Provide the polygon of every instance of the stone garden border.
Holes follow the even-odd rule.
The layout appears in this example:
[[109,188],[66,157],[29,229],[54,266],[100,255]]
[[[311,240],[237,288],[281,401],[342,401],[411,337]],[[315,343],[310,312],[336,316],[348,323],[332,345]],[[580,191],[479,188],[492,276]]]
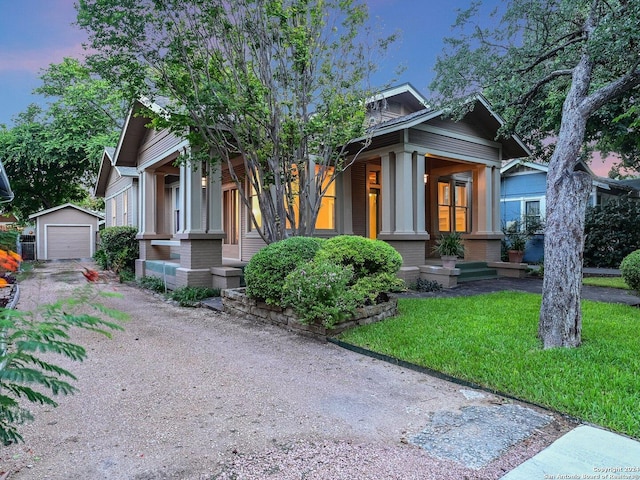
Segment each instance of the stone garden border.
[[228,313],[245,317],[257,322],[275,325],[297,333],[323,340],[356,326],[374,323],[396,315],[397,311],[397,297],[390,295],[390,300],[380,304],[364,307],[357,309],[355,316],[336,325],[332,328],[327,328],[319,323],[304,324],[299,321],[294,311],[290,308],[284,309],[280,307],[272,306],[260,301],[245,296],[245,287],[235,289],[226,289],[221,291],[223,310]]

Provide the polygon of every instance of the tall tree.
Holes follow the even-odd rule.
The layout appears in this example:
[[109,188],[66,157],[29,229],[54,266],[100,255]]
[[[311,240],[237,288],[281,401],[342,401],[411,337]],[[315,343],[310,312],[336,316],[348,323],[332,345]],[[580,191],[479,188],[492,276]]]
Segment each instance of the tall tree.
[[59,64],[53,64],[41,75],[42,85],[35,90],[51,101],[47,106],[30,105],[26,111],[16,116],[13,128],[0,127],[0,152],[15,195],[13,202],[2,205],[6,212],[14,213],[20,221],[27,222],[29,214],[67,202],[82,203],[88,201],[95,180],[102,151],[105,146],[116,144],[128,106],[121,95],[103,80],[91,74],[87,67],[80,64],[77,60],[68,58]]
[[[365,138],[358,147],[367,146],[365,131],[365,100],[371,93],[367,87],[368,78],[375,69],[374,58],[392,41],[392,37],[370,43],[366,6],[351,0],[170,0],[163,1],[79,0],[78,23],[89,32],[92,48],[99,52],[90,59],[105,76],[119,83],[133,95],[167,98],[164,115],[155,115],[155,124],[188,137],[198,153],[194,158],[228,166],[243,201],[252,215],[253,224],[266,242],[276,241],[290,235],[312,235],[322,200],[337,176],[355,157],[347,157],[346,146],[354,139]],[[254,215],[255,201],[259,205],[260,215]],[[239,167],[233,161],[240,157],[242,161]]]
[[460,14],[456,25],[461,35],[447,40],[447,50],[436,62],[437,75],[432,86],[443,98],[460,97],[474,89],[481,89],[508,121],[508,128],[539,144],[542,138],[556,138],[550,149],[546,196],[547,205],[545,236],[544,282],[538,332],[545,348],[562,346],[573,347],[581,343],[582,316],[580,307],[584,237],[584,218],[591,182],[587,174],[575,170],[575,166],[587,149],[606,137],[622,139],[627,132],[619,122],[613,122],[638,93],[640,81],[640,58],[637,53],[640,37],[637,21],[640,16],[640,2],[624,0],[512,0],[493,12],[487,23],[491,27],[480,27],[476,23],[482,11],[480,1]]

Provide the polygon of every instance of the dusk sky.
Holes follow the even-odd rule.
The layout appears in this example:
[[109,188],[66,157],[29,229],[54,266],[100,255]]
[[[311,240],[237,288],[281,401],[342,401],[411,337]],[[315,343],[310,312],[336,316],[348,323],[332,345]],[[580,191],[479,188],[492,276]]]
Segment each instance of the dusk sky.
[[[74,6],[75,0],[0,0],[1,13],[0,20],[0,122],[10,126],[14,116],[25,110],[30,103],[42,102],[41,98],[33,95],[31,91],[39,85],[39,73],[51,63],[60,63],[64,57],[82,58],[83,54],[82,44],[87,38],[83,31],[73,25],[76,15]],[[443,37],[451,35],[451,27],[456,17],[456,10],[468,7],[471,0],[370,0],[368,4],[372,19],[382,24],[385,34],[400,31],[402,36],[384,62],[390,70],[401,65],[407,68],[398,79],[398,83],[409,82],[425,95],[429,95],[428,86],[433,77],[433,66],[437,56],[443,51]],[[592,166],[599,175],[606,175],[608,167],[600,169],[600,162],[593,162]],[[380,77],[383,82],[393,78],[393,71]],[[488,0],[486,4],[497,0]]]

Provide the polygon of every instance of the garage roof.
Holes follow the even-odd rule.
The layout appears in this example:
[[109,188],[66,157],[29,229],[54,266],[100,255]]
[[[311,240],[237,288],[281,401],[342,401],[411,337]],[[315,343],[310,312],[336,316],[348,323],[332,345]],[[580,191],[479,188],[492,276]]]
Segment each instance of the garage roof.
[[38,212],[29,216],[29,220],[49,213],[66,208],[73,208],[80,211],[94,216],[100,219],[104,219],[104,214],[86,209],[70,203],[67,203],[62,205]]

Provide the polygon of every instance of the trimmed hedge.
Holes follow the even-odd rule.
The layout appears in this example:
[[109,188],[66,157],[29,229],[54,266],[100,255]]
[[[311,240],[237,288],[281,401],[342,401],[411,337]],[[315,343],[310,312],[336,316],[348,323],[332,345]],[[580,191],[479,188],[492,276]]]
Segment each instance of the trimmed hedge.
[[626,256],[640,248],[640,202],[633,200],[623,198],[616,200],[612,200],[604,205],[588,208],[586,212],[585,225],[584,266],[601,267],[617,268]]
[[247,295],[264,301],[268,304],[275,305],[281,305],[284,285],[286,276],[297,268],[301,264],[309,261],[314,258],[322,243],[323,239],[308,237],[292,237],[287,239],[267,245],[253,256],[245,268],[244,273]]
[[349,235],[340,235],[325,241],[318,255],[318,259],[328,260],[344,267],[353,267],[354,282],[362,278],[379,274],[388,274],[395,275],[402,264],[402,257],[394,248],[384,241]]
[[302,322],[307,323],[318,320],[328,328],[353,313],[356,308],[377,303],[384,298],[386,292],[400,291],[404,289],[404,282],[395,276],[402,263],[402,257],[394,248],[384,242],[361,237],[344,235],[325,240],[306,237],[294,237],[271,244],[257,253],[245,268],[246,293],[250,297],[263,300],[268,304],[293,308]]
[[640,292],[640,250],[636,250],[624,258],[620,265],[621,274],[624,281],[629,287],[637,292]]

